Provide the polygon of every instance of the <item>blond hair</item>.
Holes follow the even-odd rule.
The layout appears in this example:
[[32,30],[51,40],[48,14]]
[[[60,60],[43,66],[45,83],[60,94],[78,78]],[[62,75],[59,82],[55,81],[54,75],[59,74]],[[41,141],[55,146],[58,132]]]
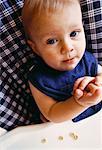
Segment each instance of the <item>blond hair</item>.
[[80,2],[80,0],[24,0],[24,5],[22,11],[22,20],[24,28],[25,28],[26,34],[28,34],[28,27],[30,27],[32,21],[35,16],[36,15],[40,16],[42,13],[43,11],[46,15],[53,12],[58,11],[62,9],[67,5],[71,4],[75,4],[75,2],[81,3]]

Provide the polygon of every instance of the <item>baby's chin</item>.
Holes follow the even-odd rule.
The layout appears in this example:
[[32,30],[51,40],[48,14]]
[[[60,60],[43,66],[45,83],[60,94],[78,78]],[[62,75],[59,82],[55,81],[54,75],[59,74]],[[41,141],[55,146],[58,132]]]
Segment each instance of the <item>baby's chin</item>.
[[63,64],[65,65],[61,65],[53,66],[54,65],[50,66],[50,67],[58,71],[70,71],[74,69],[75,69],[78,64],[78,62],[73,64],[66,64],[68,65]]
[[70,71],[75,69],[78,63],[74,65],[70,65],[62,69],[62,71]]
[[[56,70],[61,71],[70,71],[74,69],[75,69],[76,65],[75,67],[70,67],[60,68],[56,68]],[[55,68],[54,67],[54,69],[55,69]]]

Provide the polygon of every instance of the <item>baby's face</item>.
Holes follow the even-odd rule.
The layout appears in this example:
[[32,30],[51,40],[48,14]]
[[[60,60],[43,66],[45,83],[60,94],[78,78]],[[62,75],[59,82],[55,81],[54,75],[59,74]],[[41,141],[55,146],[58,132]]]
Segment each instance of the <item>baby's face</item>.
[[64,10],[62,11],[58,11],[48,15],[48,16],[42,13],[43,14],[39,17],[38,18],[36,17],[33,22],[31,28],[32,30],[31,35],[32,41],[30,42],[31,48],[32,46],[33,51],[43,58],[44,61],[51,67],[57,70],[63,71],[70,70],[74,69],[77,65],[81,59],[85,50],[85,37],[82,22],[81,13],[79,4],[76,4],[71,6],[66,6]]

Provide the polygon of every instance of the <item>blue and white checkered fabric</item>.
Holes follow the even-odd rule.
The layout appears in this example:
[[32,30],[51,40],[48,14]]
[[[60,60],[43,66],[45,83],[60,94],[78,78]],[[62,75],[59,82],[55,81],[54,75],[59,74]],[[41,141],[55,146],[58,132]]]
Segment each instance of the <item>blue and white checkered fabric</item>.
[[[23,5],[23,0],[0,0],[0,39],[1,37],[0,44],[0,64],[1,68],[0,75],[0,127],[4,128],[5,129],[10,130],[18,126],[31,124],[36,123],[40,120],[37,117],[38,109],[37,111],[36,106],[32,97],[29,91],[29,88],[27,80],[27,73],[34,57],[31,50],[30,49],[27,45],[25,39],[22,25],[21,20],[21,9]],[[92,51],[95,55],[99,62],[100,63],[102,64],[102,0],[82,0],[81,4],[82,6],[84,25],[86,34],[87,42],[87,49]]]
[[33,56],[32,52],[26,44],[23,32],[21,21],[21,9],[23,5],[23,4],[22,0],[1,0],[0,3],[0,19],[1,17],[0,26],[0,38],[1,36],[0,45],[0,60],[1,65],[0,78],[0,127],[10,130],[16,127],[17,126],[35,123],[36,121],[35,111],[34,101],[31,96],[29,91],[27,79],[27,73],[29,66],[27,63],[29,59]]
[[83,15],[83,19],[84,25],[86,36],[87,46],[87,50],[88,50],[94,54],[100,64],[102,65],[102,0],[81,0],[81,6]]

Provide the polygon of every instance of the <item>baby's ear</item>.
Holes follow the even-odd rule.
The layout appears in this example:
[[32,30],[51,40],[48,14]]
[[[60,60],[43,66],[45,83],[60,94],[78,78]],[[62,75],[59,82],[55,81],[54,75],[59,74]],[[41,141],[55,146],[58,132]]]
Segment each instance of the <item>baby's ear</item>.
[[34,44],[31,40],[27,40],[27,42],[32,49],[33,51],[35,48],[35,42]]
[[33,51],[34,52],[39,55],[39,53],[37,49],[36,48],[35,43],[30,40],[27,40],[27,42]]

